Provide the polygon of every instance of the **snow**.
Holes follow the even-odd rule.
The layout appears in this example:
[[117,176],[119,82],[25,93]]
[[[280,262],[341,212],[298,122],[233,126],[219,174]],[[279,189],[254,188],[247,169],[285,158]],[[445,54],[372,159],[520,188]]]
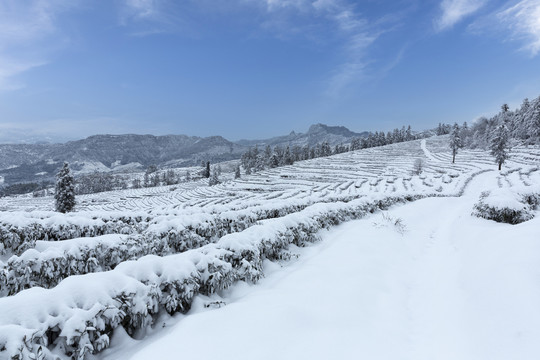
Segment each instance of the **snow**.
[[508,188],[503,188],[501,189],[495,189],[491,191],[488,196],[484,199],[484,203],[489,206],[495,208],[499,209],[508,208],[514,210],[522,210],[525,208],[525,204],[517,198],[519,195],[515,193],[515,192]]
[[431,153],[427,148],[426,145],[426,139],[422,139],[421,142],[421,148],[425,155],[429,159],[433,161],[437,161],[437,160]]
[[[540,244],[537,240],[540,218],[520,225],[499,224],[469,216],[470,211],[480,192],[487,187],[496,186],[496,173],[486,173],[473,180],[462,198],[430,198],[390,209],[385,216],[403,221],[407,229],[402,235],[391,226],[374,226],[386,222],[380,213],[367,218],[346,223],[323,233],[322,242],[304,249],[295,249],[301,257],[283,268],[275,263],[265,262],[266,277],[255,286],[244,284],[213,298],[199,297],[188,315],[164,320],[165,331],[160,323],[147,339],[140,341],[129,340],[129,347],[113,336],[111,349],[105,351],[102,359],[128,359],[169,358],[177,353],[187,358],[208,359],[309,359],[351,358],[384,359],[538,359],[540,355],[540,289],[538,282],[540,271]],[[205,304],[222,300],[228,305],[215,309],[205,309]]]
[[110,247],[118,244],[127,239],[126,235],[109,234],[107,235],[92,237],[77,238],[69,240],[59,241],[36,241],[34,249],[40,252],[44,252],[49,250],[54,249],[64,252],[67,252],[75,248],[79,248],[84,246],[89,247],[94,247],[98,245],[103,245]]
[[[535,208],[540,200],[539,150],[518,148],[500,173],[490,157],[480,150],[461,150],[453,165],[446,137],[437,137],[299,162],[292,166],[270,169],[208,188],[206,179],[171,186],[117,191],[80,196],[75,213],[61,214],[50,211],[52,198],[10,197],[0,199],[0,235],[5,239],[1,245],[0,284],[11,296],[0,298],[0,330],[0,349],[6,345],[6,354],[28,358],[47,342],[47,333],[64,336],[45,348],[59,354],[72,351],[99,351],[110,344],[113,348],[98,356],[107,359],[169,358],[175,354],[198,358],[353,358],[468,359],[537,358],[540,354],[534,338],[538,338],[539,268],[537,238],[539,222]],[[527,204],[526,222],[513,226],[471,216],[474,207],[481,202],[509,207]],[[423,160],[422,175],[413,175],[414,160]],[[393,204],[417,201],[378,212]],[[483,191],[490,191],[490,196],[479,198]]]

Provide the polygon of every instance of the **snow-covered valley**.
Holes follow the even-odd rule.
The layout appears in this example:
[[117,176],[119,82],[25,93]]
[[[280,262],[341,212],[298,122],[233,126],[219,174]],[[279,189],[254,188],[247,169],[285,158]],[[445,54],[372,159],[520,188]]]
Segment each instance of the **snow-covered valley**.
[[[540,150],[536,147],[516,147],[502,172],[497,171],[492,158],[482,150],[463,150],[452,165],[446,137],[435,137],[315,159],[264,171],[210,187],[200,181],[167,187],[127,190],[81,196],[75,212],[67,214],[51,212],[51,198],[0,198],[2,246],[0,277],[0,351],[1,356],[121,359],[196,357],[201,359],[350,358],[402,359],[531,359],[540,357],[537,335],[540,330],[540,246],[537,242],[540,226],[534,201],[540,193]],[[502,207],[515,214],[521,223],[512,225],[479,218]],[[417,159],[422,160],[422,171],[414,170]]]

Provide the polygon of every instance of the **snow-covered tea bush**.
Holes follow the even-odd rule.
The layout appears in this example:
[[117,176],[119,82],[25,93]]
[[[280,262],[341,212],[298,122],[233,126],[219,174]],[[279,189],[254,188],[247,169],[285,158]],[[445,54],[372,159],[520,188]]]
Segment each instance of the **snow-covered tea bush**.
[[517,224],[532,219],[534,216],[533,210],[538,202],[538,194],[531,194],[523,195],[515,192],[508,188],[502,188],[490,191],[486,191],[482,193],[479,200],[474,206],[473,211],[473,215],[490,220],[512,224]]
[[4,218],[0,224],[0,241],[5,246],[0,250],[2,254],[7,252],[19,254],[30,248],[34,247],[36,241],[41,240],[47,241],[52,240],[54,241],[84,237],[93,237],[108,234],[127,234],[136,233],[147,227],[148,217],[138,214],[129,215],[121,214],[67,214],[48,213],[40,217],[28,217],[13,213],[8,219]]
[[87,354],[96,353],[107,347],[113,330],[121,326],[131,335],[139,329],[151,325],[154,317],[162,310],[171,313],[188,311],[194,298],[198,293],[210,294],[225,288],[239,280],[255,282],[263,275],[263,259],[279,260],[287,257],[289,244],[301,245],[318,240],[318,231],[381,209],[386,209],[393,204],[416,199],[420,196],[373,198],[369,200],[358,200],[348,203],[316,204],[278,219],[268,220],[240,232],[224,236],[218,242],[179,254],[163,257],[149,255],[134,261],[123,262],[110,271],[69,277],[52,289],[34,288],[0,299],[0,357],[24,359],[54,359],[53,353],[62,353],[73,359],[84,359]]

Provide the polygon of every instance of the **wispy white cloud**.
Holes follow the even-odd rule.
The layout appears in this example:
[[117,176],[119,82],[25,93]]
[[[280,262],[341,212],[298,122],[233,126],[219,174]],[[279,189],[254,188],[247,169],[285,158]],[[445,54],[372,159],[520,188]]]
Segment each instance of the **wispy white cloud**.
[[352,82],[357,82],[365,79],[366,75],[367,62],[355,61],[342,64],[334,71],[330,78],[328,82],[328,86],[326,90],[326,95],[332,98],[337,98],[341,95],[345,88],[349,87]]
[[382,27],[376,24],[376,20],[369,20],[353,10],[352,6],[346,4],[340,6],[331,8],[332,13],[331,17],[336,23],[344,39],[342,50],[344,57],[344,62],[336,68],[329,80],[329,84],[326,91],[326,95],[332,98],[338,98],[349,87],[364,81],[369,77],[367,74],[370,70],[370,66],[374,62],[369,53],[370,48],[384,32],[388,31],[389,27],[387,23]]
[[20,89],[24,87],[24,84],[15,77],[29,70],[40,66],[46,64],[43,62],[21,62],[21,60],[15,59],[11,59],[4,57],[0,56],[0,91],[11,91]]
[[119,9],[119,17],[120,25],[129,28],[129,35],[138,36],[146,36],[174,32],[181,28],[184,21],[181,15],[183,6],[188,6],[190,3],[177,2],[170,0],[124,0]]
[[[369,19],[357,10],[358,5],[348,0],[262,0],[271,18],[264,26],[278,33],[281,38],[297,34],[307,33],[307,37],[319,41],[327,41],[332,42],[333,46],[343,59],[328,75],[327,84],[325,95],[331,98],[337,98],[350,86],[356,83],[361,82],[367,78],[366,73],[371,62],[369,58],[369,48],[390,25],[386,23],[377,24],[376,19]],[[292,10],[307,23],[301,26],[295,17],[288,17],[280,12],[285,12],[289,15]],[[322,29],[318,27],[322,23],[324,24]],[[311,37],[310,34],[316,34]]]
[[129,21],[149,20],[156,21],[160,21],[164,15],[164,7],[167,3],[163,0],[125,0],[124,6],[121,12],[121,20],[123,24],[127,23]]
[[441,15],[435,20],[434,24],[437,31],[442,31],[453,27],[453,26],[464,18],[474,13],[484,6],[487,0],[443,0],[440,5],[441,11]]
[[53,47],[48,40],[55,35],[60,35],[56,25],[56,18],[63,12],[76,6],[79,1],[55,0],[44,1],[36,0],[25,1],[11,0],[2,0],[0,4],[0,91],[17,90],[25,85],[15,77],[33,68],[47,63],[47,55]]
[[540,51],[540,1],[536,0],[522,0],[509,7],[499,11],[496,15],[499,20],[510,32],[510,39],[524,43],[522,49],[528,52],[533,56],[537,55]]

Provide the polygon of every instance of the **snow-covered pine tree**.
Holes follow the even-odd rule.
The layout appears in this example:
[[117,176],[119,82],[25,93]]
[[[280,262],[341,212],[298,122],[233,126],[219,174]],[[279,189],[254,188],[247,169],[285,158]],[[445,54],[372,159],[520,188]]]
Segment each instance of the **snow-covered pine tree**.
[[290,146],[289,148],[288,144],[284,152],[283,157],[283,165],[292,165],[294,161],[293,161],[290,149]]
[[321,146],[320,156],[323,157],[330,156],[332,155],[332,151],[330,146],[328,142],[329,141],[324,141]]
[[237,179],[241,178],[240,165],[237,165],[235,169],[235,179]]
[[220,183],[218,173],[215,168],[213,169],[212,169],[210,178],[209,179],[209,186],[213,186],[218,184]]
[[469,142],[470,132],[469,127],[467,122],[464,122],[461,127],[460,130],[460,135],[463,147],[467,147],[468,146],[470,141]]
[[280,166],[278,155],[274,153],[271,157],[269,161],[269,167],[271,168],[275,168],[279,166]]
[[64,162],[63,166],[56,176],[57,179],[55,189],[55,205],[56,211],[64,213],[71,211],[74,207],[76,202],[75,198],[74,179],[71,173],[68,162]]
[[404,140],[409,141],[414,140],[414,137],[412,133],[412,130],[410,125],[408,125],[405,135],[406,139]]
[[144,187],[150,187],[151,183],[149,174],[147,173],[144,174],[143,183]]
[[463,147],[463,144],[460,133],[460,129],[457,123],[454,123],[452,131],[450,135],[449,145],[451,150],[452,150],[452,163],[455,163],[455,158],[457,154],[459,149]]
[[264,158],[265,164],[268,168],[269,166],[269,162],[271,157],[273,153],[272,149],[270,145],[268,145],[265,147],[264,154]]
[[361,144],[360,138],[353,138],[353,141],[352,139],[350,147],[351,151],[362,149],[361,148],[360,144]]
[[495,130],[492,138],[490,144],[490,149],[491,153],[495,158],[499,171],[501,170],[502,165],[509,156],[509,133],[508,129],[505,124],[500,124]]
[[540,97],[536,98],[530,106],[528,121],[526,125],[526,132],[529,134],[531,143],[536,143],[540,142]]

